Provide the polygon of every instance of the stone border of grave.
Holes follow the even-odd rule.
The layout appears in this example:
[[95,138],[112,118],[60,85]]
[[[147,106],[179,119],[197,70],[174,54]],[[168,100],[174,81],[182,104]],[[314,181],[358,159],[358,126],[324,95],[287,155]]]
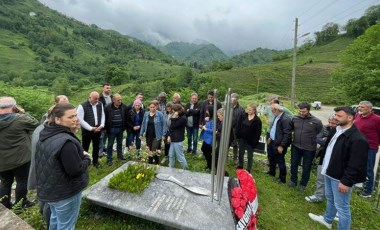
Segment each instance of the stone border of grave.
[[[232,215],[227,193],[227,183],[228,179],[225,179],[221,202],[211,200],[209,196],[197,195],[176,184],[169,181],[160,180],[156,178],[141,194],[133,194],[108,188],[108,182],[113,175],[127,168],[131,161],[123,165],[89,188],[84,191],[84,197],[91,202],[97,205],[127,214],[155,222],[178,229],[234,229],[234,221]],[[162,173],[171,175],[190,186],[196,186],[207,189],[211,188],[210,174],[193,172],[180,169],[164,167],[158,167],[157,173]]]
[[0,203],[0,229],[15,230],[23,229],[24,230],[30,230],[35,229],[32,227],[27,223],[10,210],[8,209]]

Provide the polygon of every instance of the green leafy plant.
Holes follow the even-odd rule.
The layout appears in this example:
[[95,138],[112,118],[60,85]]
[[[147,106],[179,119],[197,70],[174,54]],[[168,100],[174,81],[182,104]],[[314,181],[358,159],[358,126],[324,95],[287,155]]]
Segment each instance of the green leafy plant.
[[140,163],[133,163],[129,165],[127,169],[114,175],[110,180],[108,185],[110,188],[119,190],[127,192],[140,194],[144,189],[148,187],[152,180],[153,180],[158,167],[158,165],[154,166],[144,163],[138,162]]

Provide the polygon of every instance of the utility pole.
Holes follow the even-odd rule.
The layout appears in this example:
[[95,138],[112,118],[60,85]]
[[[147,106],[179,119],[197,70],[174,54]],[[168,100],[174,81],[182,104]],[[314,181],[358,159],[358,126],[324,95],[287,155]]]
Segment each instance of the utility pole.
[[258,77],[257,82],[258,80],[257,85],[257,95],[259,92],[259,81],[260,79]]
[[292,108],[295,108],[295,86],[296,68],[296,60],[297,44],[297,40],[298,34],[297,36],[298,26],[298,18],[296,18],[295,21],[295,27],[294,42],[293,55],[292,70],[292,74],[291,91],[291,104]]

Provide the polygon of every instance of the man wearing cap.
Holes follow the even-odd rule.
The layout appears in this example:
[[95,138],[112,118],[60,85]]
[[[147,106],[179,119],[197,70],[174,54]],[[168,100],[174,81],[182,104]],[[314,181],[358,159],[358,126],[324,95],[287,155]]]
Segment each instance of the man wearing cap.
[[31,158],[31,137],[32,133],[39,123],[36,119],[24,112],[24,110],[17,107],[15,99],[11,97],[0,97],[0,147],[1,151],[0,158],[0,198],[1,202],[5,207],[10,208],[12,207],[11,198],[11,190],[14,179],[16,179],[15,200],[15,204],[22,200],[21,207],[28,207],[34,204],[34,203],[27,200],[27,186],[29,170]]
[[158,106],[157,110],[161,111],[161,112],[165,113],[166,105],[167,98],[167,94],[165,92],[161,92],[158,96],[157,98],[158,102]]

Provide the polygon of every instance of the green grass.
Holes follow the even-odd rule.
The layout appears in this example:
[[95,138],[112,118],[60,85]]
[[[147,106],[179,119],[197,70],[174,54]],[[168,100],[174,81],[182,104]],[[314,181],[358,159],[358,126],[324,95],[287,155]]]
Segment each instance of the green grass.
[[[318,214],[323,214],[325,207],[325,202],[319,204],[309,203],[305,201],[304,197],[313,193],[315,188],[316,170],[312,171],[310,181],[305,194],[300,193],[297,189],[290,189],[285,185],[272,182],[272,177],[263,174],[262,172],[267,170],[266,161],[266,157],[262,155],[255,155],[252,174],[256,180],[258,191],[259,206],[258,225],[259,229],[298,229],[319,230],[326,229],[309,219],[307,214],[310,212]],[[165,226],[135,217],[104,208],[92,204],[83,199],[79,217],[76,229],[151,229],[165,229]],[[352,229],[378,229],[379,212],[374,210],[373,205],[374,200],[367,200],[356,195],[354,190],[351,201],[352,219]],[[113,166],[107,166],[105,157],[100,160],[102,167],[99,169],[90,168],[90,181],[88,186],[91,186],[122,165],[124,163],[115,159]],[[44,229],[44,224],[39,214],[37,205],[27,210],[19,216],[37,229]],[[205,158],[187,154],[186,155],[190,171],[208,173],[203,170],[205,164]],[[236,177],[234,166],[232,160],[228,157],[227,166],[227,170],[231,176]],[[287,153],[287,162],[289,162],[289,153]],[[175,167],[180,168],[178,161]],[[36,196],[34,193],[29,196]]]

